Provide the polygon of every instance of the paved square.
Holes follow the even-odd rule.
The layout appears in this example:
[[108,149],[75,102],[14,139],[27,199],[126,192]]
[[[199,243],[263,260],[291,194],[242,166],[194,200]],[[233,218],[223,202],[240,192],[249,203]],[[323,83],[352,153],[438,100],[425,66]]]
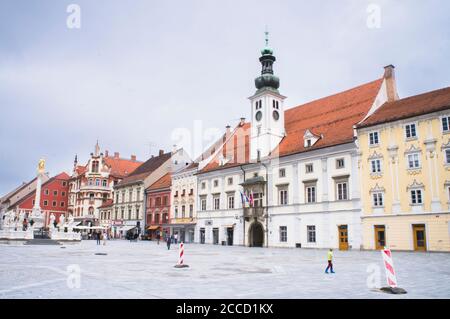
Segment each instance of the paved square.
[[[154,242],[132,242],[117,240],[108,242],[106,246],[97,246],[95,241],[84,241],[77,245],[55,246],[0,246],[0,298],[450,298],[450,253],[415,253],[393,252],[399,286],[409,291],[406,295],[388,295],[369,288],[366,281],[376,278],[377,268],[380,272],[382,286],[386,286],[381,252],[334,251],[336,274],[324,274],[326,263],[326,250],[255,248],[185,244],[185,263],[191,266],[186,269],[174,269],[178,256],[178,250],[175,244],[169,252],[163,242],[159,246]],[[81,269],[80,288],[76,287],[76,269]],[[68,276],[68,269],[75,272]],[[96,253],[105,253],[108,255],[96,255]]]

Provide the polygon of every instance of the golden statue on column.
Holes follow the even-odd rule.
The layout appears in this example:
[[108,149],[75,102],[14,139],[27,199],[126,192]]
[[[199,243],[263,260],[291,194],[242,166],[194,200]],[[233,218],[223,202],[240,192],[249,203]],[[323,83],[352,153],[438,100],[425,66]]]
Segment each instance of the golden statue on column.
[[45,171],[45,159],[41,158],[39,161],[38,166],[38,173],[43,174]]

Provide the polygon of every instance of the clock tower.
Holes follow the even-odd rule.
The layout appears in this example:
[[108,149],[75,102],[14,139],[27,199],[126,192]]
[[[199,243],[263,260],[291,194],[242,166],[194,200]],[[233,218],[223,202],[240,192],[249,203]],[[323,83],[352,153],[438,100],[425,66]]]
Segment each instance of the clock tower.
[[250,97],[251,108],[250,158],[253,162],[269,155],[272,150],[276,148],[285,135],[284,116],[284,110],[283,103],[285,96],[281,95],[278,90],[280,83],[279,78],[273,74],[273,64],[276,60],[272,50],[268,44],[268,33],[266,30],[265,35],[265,46],[261,51],[261,56],[259,60],[262,66],[261,75],[255,79],[255,85],[257,90],[254,95]]

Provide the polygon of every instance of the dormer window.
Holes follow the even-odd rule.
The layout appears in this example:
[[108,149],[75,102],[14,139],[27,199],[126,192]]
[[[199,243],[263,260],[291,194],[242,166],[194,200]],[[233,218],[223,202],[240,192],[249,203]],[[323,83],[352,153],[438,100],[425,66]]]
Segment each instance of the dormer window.
[[308,129],[304,134],[303,136],[304,142],[304,147],[307,148],[311,147],[322,137],[321,135],[317,135],[313,133]]

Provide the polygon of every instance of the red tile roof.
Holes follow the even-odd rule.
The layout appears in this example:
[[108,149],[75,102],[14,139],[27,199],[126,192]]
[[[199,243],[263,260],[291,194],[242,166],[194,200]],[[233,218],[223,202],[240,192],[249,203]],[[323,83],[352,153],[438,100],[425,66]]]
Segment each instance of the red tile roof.
[[[346,143],[352,142],[354,138],[353,126],[364,118],[373,104],[383,82],[382,78],[343,92],[320,99],[289,109],[285,111],[285,123],[286,135],[276,149],[272,151],[272,156],[278,153],[283,156]],[[221,152],[207,165],[199,173],[241,165],[249,162],[249,146],[250,123],[246,123],[242,126],[238,126],[233,132],[232,136],[226,144],[221,148]],[[305,148],[303,137],[308,128],[314,134],[322,137],[312,146]],[[220,160],[230,147],[232,148],[232,159],[224,165],[220,165]]]
[[154,183],[149,187],[148,186],[147,190],[157,190],[161,189],[168,188],[171,186],[171,175],[172,174],[168,173],[166,174]]
[[135,170],[129,175],[122,180],[117,186],[123,186],[137,182],[144,181],[144,179],[148,177],[151,173],[157,169],[167,161],[171,158],[171,151],[158,156],[153,157],[148,160],[142,164]]
[[378,110],[357,126],[359,128],[371,126],[379,124],[413,117],[443,110],[450,109],[450,87],[437,90],[386,103],[381,106]]
[[81,175],[85,173],[87,169],[85,166],[76,166],[75,170],[78,175]]
[[110,199],[106,200],[100,207],[99,205],[99,209],[103,208],[112,207],[113,205],[114,204],[112,199]]
[[123,178],[134,172],[142,163],[142,162],[129,159],[118,158],[114,157],[104,157],[104,160],[106,164],[111,170],[110,174],[114,176],[119,178]]

